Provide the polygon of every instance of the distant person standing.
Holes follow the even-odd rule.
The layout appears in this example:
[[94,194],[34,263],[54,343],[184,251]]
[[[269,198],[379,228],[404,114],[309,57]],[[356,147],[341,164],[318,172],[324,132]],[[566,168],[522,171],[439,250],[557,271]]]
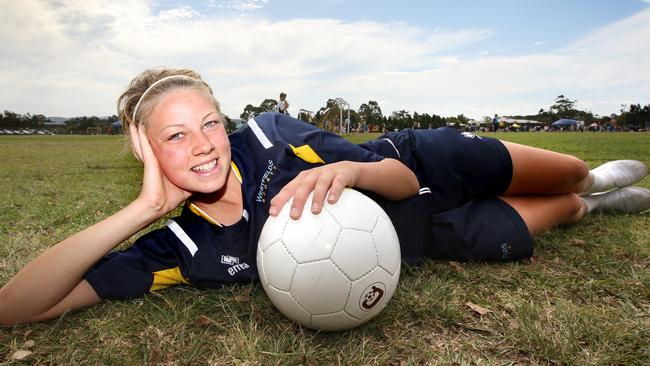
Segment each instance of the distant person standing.
[[497,131],[499,127],[499,119],[497,114],[495,114],[492,122],[493,124],[493,132],[497,132]]
[[280,94],[280,100],[279,100],[277,109],[278,113],[283,114],[289,115],[288,110],[289,104],[287,100],[286,99],[287,94],[283,92],[281,93]]

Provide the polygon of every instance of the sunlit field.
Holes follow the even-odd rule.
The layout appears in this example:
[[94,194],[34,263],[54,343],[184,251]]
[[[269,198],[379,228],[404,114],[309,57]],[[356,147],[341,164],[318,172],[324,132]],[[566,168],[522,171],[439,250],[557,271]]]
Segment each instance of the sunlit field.
[[[530,260],[498,264],[431,261],[421,267],[404,268],[397,292],[387,308],[370,323],[347,332],[325,334],[298,327],[275,310],[259,284],[226,287],[219,290],[201,290],[190,287],[176,287],[133,301],[110,301],[42,323],[0,329],[0,363],[95,365],[102,364],[128,365],[153,364],[178,365],[286,364],[331,365],[489,364],[646,365],[650,363],[650,211],[639,215],[593,214],[575,226],[558,228],[535,239],[535,256]],[[0,285],[4,283],[38,253],[75,232],[119,210],[138,195],[143,169],[126,148],[123,136],[0,136]],[[490,133],[485,135],[573,154],[585,160],[593,167],[610,159],[634,158],[650,163],[650,133]],[[377,135],[350,135],[345,137],[358,143]],[[650,177],[638,184],[650,189]],[[24,360],[12,361],[19,350]]]

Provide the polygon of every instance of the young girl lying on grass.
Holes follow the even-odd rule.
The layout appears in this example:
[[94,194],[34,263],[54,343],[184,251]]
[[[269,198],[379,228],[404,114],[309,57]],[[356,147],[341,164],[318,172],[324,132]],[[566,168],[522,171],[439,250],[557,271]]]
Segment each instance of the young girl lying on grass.
[[[593,210],[611,209],[631,213],[650,209],[650,190],[629,186],[643,178],[648,170],[642,162],[627,160],[611,162],[591,171],[584,162],[572,156],[442,128],[435,130],[407,130],[388,134],[359,146],[285,115],[272,113],[260,115],[230,136],[226,134],[222,114],[209,86],[192,70],[159,68],[146,71],[136,77],[118,101],[118,113],[131,140],[134,153],[144,166],[142,192],[131,204],[104,220],[60,242],[37,257],[0,289],[0,324],[6,325],[50,319],[67,311],[97,303],[102,300],[132,298],[176,284],[215,287],[257,279],[255,255],[260,231],[269,214],[274,216],[292,196],[291,218],[300,218],[309,193],[313,192],[312,211],[317,214],[326,200],[334,204],[345,187],[355,187],[369,194],[389,213],[400,238],[403,259],[413,265],[427,258],[452,258],[456,260],[517,260],[532,255],[532,236],[561,224],[574,223]],[[111,252],[116,246],[185,202],[181,215],[169,221],[165,227],[142,236],[125,252]]]

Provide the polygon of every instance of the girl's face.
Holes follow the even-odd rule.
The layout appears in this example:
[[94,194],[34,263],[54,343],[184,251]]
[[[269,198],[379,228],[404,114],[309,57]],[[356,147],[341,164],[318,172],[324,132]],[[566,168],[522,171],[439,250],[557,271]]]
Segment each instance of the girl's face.
[[159,162],[162,171],[171,183],[185,190],[195,193],[211,193],[220,190],[225,184],[230,170],[231,154],[229,142],[225,127],[211,97],[203,90],[191,88],[181,88],[163,94],[154,106],[147,120],[146,133],[153,151]]

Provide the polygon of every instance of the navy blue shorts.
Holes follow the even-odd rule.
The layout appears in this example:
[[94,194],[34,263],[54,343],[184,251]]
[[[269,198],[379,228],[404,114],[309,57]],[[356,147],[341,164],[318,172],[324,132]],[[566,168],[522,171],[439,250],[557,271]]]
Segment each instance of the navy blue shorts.
[[420,195],[396,203],[379,199],[391,218],[400,238],[403,258],[410,263],[419,263],[424,257],[460,260],[514,260],[532,256],[533,240],[521,216],[509,205],[497,197],[506,191],[512,178],[512,161],[506,148],[499,140],[475,135],[470,133],[460,133],[451,127],[432,130],[405,130],[388,134],[361,146],[387,157],[398,159],[414,171],[421,185]]

